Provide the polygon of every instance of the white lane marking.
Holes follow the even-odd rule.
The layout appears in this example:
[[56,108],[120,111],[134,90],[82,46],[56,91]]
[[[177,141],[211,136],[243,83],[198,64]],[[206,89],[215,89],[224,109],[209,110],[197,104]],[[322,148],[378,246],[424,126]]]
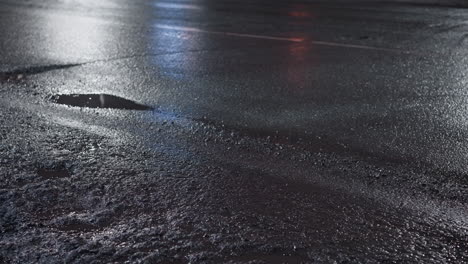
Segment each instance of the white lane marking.
[[293,38],[279,37],[260,35],[249,34],[235,33],[229,32],[213,31],[209,31],[196,28],[188,27],[175,26],[159,24],[156,24],[155,27],[163,29],[174,30],[179,31],[198,32],[202,33],[215,34],[231,36],[244,37],[251,38],[266,39],[282,41],[299,42],[301,42],[305,39],[299,38]]
[[218,32],[221,34],[232,36],[244,37],[255,38],[267,39],[274,40],[286,41],[297,42],[301,42],[305,40],[301,38],[286,38],[282,37],[266,36],[262,35],[246,34],[240,33],[222,32]]
[[314,40],[308,42],[318,45],[329,46],[337,47],[352,48],[358,49],[377,50],[384,51],[399,52],[403,52],[402,50],[396,49],[387,48],[371,46],[361,45],[352,44],[340,43],[333,42],[319,41],[312,41]]
[[164,2],[154,3],[155,6],[160,8],[175,9],[183,9],[198,10],[202,10],[202,7],[200,6],[188,4],[181,4]]
[[311,43],[317,45],[336,47],[351,48],[358,49],[373,50],[393,52],[401,52],[406,53],[405,51],[397,49],[388,48],[371,46],[352,44],[322,41],[306,40],[302,38],[294,38],[278,37],[261,35],[249,34],[215,31],[209,31],[191,27],[176,26],[161,24],[155,24],[155,27],[163,29],[181,31],[194,32],[223,35],[227,36],[231,36],[251,38],[265,39],[282,41],[299,42],[304,42]]

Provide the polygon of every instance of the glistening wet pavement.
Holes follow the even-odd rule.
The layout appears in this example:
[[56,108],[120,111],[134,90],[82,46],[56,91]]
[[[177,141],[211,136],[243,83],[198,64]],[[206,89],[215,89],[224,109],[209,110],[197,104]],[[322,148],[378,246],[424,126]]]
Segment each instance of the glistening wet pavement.
[[[9,133],[6,139],[13,147],[6,147],[7,159],[2,161],[6,174],[1,195],[2,205],[5,216],[1,227],[5,235],[0,243],[5,250],[2,257],[10,262],[26,262],[34,255],[41,262],[86,262],[95,260],[121,262],[138,260],[167,262],[202,263],[265,261],[324,263],[336,261],[369,263],[389,260],[407,262],[457,261],[466,259],[466,216],[450,207],[438,206],[423,198],[419,199],[399,193],[393,196],[383,192],[373,194],[374,186],[356,185],[357,176],[349,182],[349,176],[373,171],[374,164],[350,157],[337,157],[329,153],[311,153],[287,144],[280,144],[267,139],[255,139],[221,131],[217,128],[200,123],[168,118],[155,112],[130,111],[121,113],[104,109],[76,111],[58,111],[54,105],[20,105],[15,102],[7,103],[3,100],[7,117],[16,120],[29,120],[20,131],[47,131],[47,133]],[[44,170],[50,173],[67,171],[67,177],[43,177]],[[394,171],[391,176],[404,176],[404,171]],[[7,131],[19,130],[17,126],[7,126]],[[150,117],[153,121],[145,124],[140,121]],[[36,239],[42,241],[38,244],[29,242]],[[126,129],[115,129],[117,123]],[[34,116],[34,110],[44,117]],[[76,123],[76,116],[81,116],[80,122]]]
[[208,263],[284,262],[289,263],[463,262],[467,262],[467,179],[466,74],[466,13],[464,9],[387,2],[295,1],[183,1],[175,3],[156,1],[54,1],[0,0],[0,39],[1,74],[0,153],[0,249],[0,262],[20,263],[89,262]]

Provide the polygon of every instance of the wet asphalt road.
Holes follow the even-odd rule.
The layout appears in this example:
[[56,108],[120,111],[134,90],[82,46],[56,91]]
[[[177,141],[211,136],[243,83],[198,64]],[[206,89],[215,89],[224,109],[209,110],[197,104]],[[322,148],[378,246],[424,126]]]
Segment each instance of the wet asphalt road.
[[[0,1],[1,156],[0,262],[69,262],[226,263],[326,263],[425,262],[438,263],[467,261],[467,125],[467,9],[459,6],[380,2],[260,1],[61,1]],[[113,110],[63,106],[52,102],[74,104],[62,94],[106,94],[132,100],[112,104]],[[91,96],[97,105],[115,97]]]

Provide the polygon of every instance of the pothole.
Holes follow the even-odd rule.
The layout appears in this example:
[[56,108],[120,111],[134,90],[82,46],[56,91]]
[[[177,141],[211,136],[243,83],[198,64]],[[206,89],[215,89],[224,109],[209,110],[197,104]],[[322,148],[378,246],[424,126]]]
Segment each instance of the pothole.
[[137,103],[133,101],[116,96],[105,94],[59,94],[51,97],[51,99],[54,103],[67,105],[79,107],[98,108],[126,109],[127,110],[152,110],[152,108],[148,106]]

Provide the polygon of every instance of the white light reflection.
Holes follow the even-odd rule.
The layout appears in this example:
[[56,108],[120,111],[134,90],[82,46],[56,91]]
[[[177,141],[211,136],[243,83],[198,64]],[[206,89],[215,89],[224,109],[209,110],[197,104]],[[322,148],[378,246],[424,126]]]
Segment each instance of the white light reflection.
[[[150,41],[151,50],[163,50],[171,55],[153,57],[153,62],[160,70],[162,74],[170,79],[177,80],[184,78],[185,75],[193,72],[199,70],[199,66],[200,60],[193,51],[204,50],[207,46],[206,42],[208,37],[206,34],[192,34],[200,31],[195,28],[171,25],[165,25],[154,23],[152,27],[152,32]],[[189,10],[183,10],[180,12],[175,12],[171,14],[174,21],[178,21],[195,20],[199,19],[203,16],[203,12],[192,12]],[[155,18],[163,14],[165,11],[156,7],[154,8]],[[160,22],[160,20],[155,20],[155,22]]]
[[44,41],[39,43],[41,49],[46,51],[46,56],[50,59],[61,61],[68,61],[81,62],[99,58],[104,58],[108,56],[116,42],[115,36],[109,32],[109,25],[102,20],[95,18],[85,17],[73,15],[52,14],[42,18],[40,27]]
[[159,8],[176,9],[184,9],[197,10],[201,10],[202,8],[201,6],[189,4],[172,3],[164,2],[156,2],[154,5]]

